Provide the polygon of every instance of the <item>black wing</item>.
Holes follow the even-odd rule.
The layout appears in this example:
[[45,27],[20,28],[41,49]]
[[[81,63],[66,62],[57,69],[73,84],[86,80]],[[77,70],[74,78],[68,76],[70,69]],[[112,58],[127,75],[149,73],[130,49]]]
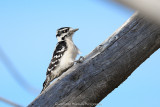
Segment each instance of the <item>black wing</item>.
[[65,41],[60,41],[62,42],[58,42],[58,43],[52,57],[51,61],[47,70],[46,76],[47,75],[51,73],[51,71],[52,71],[59,65],[60,61],[61,58],[67,49],[67,46]]

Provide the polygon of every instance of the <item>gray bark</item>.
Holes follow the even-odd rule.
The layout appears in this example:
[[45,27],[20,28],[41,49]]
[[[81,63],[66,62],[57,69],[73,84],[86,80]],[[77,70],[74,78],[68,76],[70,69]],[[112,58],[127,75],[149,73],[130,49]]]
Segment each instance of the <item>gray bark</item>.
[[56,80],[40,95],[28,106],[31,107],[42,107],[71,106],[73,107],[78,105],[81,106],[94,106],[98,103],[112,91],[119,86],[122,82],[126,80],[135,69],[141,64],[152,54],[158,49],[160,48],[160,26],[153,23],[147,20],[142,16],[137,13],[135,13],[130,19],[111,36],[100,45],[93,50],[90,54],[86,56],[84,62],[79,64],[76,64]]

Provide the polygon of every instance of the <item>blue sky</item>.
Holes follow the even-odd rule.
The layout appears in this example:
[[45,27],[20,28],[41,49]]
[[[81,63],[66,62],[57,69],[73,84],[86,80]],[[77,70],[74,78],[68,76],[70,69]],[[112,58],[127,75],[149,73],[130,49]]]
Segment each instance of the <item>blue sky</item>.
[[[79,31],[75,35],[73,39],[75,43],[81,51],[81,56],[84,56],[88,54],[97,46],[101,43],[126,21],[134,12],[128,10],[122,6],[118,4],[108,1],[110,0],[98,0],[36,0],[0,0],[0,47],[5,53],[14,65],[22,77],[30,84],[39,90],[37,94],[32,94],[27,91],[12,77],[11,72],[0,57],[0,86],[1,84],[0,92],[0,96],[10,100],[21,105],[26,106],[33,100],[35,99],[42,88],[42,84],[45,79],[46,70],[50,61],[54,49],[57,41],[56,38],[56,30],[61,27],[69,26],[75,28],[79,28]],[[160,86],[160,77],[159,79],[160,71],[159,61],[160,57],[160,50],[158,50],[139,67],[127,80],[111,93],[102,101],[98,107],[143,107],[141,106],[150,107],[160,107],[160,92],[159,94]],[[10,107],[10,106],[0,101],[0,107]]]

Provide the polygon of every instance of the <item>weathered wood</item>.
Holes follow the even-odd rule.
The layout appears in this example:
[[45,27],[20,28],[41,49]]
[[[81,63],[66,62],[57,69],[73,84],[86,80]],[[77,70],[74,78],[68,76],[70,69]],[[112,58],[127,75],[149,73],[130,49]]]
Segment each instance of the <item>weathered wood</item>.
[[94,106],[98,103],[105,97],[113,90],[119,86],[122,82],[126,80],[129,75],[142,63],[153,53],[160,48],[160,28],[159,26],[148,21],[143,17],[137,13],[136,13],[121,27],[111,36],[95,49],[88,55],[85,58],[84,62],[80,64],[77,64],[70,69],[61,76],[56,80],[40,95],[28,106],[31,107],[42,107],[71,106],[73,107],[78,105],[81,106]]

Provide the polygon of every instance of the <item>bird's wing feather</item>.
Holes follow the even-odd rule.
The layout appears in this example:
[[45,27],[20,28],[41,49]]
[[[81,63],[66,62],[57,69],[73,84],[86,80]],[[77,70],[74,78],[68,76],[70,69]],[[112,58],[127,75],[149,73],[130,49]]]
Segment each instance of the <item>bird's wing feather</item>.
[[52,57],[51,61],[47,70],[46,76],[47,75],[51,73],[51,71],[52,71],[59,65],[60,61],[61,58],[67,49],[67,45],[65,41],[60,41],[62,42],[58,42],[58,43]]

